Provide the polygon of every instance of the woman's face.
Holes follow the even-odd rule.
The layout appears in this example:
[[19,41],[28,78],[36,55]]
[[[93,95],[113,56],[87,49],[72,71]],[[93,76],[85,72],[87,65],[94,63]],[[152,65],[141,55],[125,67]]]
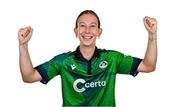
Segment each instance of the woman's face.
[[94,15],[90,14],[85,14],[81,16],[80,16],[78,20],[78,24],[77,28],[74,28],[74,31],[76,35],[79,39],[80,41],[80,45],[87,46],[95,46],[96,44],[96,38],[101,35],[102,29],[100,28],[98,28],[98,21],[96,17]]

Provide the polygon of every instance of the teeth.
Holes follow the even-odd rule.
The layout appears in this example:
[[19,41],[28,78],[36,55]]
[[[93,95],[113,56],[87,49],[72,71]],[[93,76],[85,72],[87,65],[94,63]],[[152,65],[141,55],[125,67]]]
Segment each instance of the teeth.
[[83,38],[87,39],[91,39],[93,37],[91,36],[83,36]]

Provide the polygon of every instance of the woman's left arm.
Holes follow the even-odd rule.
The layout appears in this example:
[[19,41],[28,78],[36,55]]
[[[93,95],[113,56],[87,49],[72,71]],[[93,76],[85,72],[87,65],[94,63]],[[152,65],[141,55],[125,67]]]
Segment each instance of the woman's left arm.
[[155,18],[151,18],[146,16],[143,20],[144,24],[145,27],[148,32],[148,42],[147,47],[144,58],[141,62],[139,66],[138,67],[137,71],[140,72],[148,72],[146,73],[154,71],[156,67],[157,57],[157,20]]

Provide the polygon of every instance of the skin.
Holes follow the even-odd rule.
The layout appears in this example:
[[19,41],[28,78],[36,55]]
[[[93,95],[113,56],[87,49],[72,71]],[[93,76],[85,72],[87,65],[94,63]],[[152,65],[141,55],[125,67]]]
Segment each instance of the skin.
[[33,31],[34,30],[30,27],[24,27],[26,28],[22,28],[18,31],[19,47],[19,54],[20,52],[19,61],[20,69],[23,81],[27,83],[30,83],[42,80],[42,78],[39,73],[38,73],[36,69],[34,69],[32,64],[30,56],[28,50],[28,43],[32,35]]
[[147,16],[146,17],[145,16],[143,20],[144,24],[144,25],[148,33],[148,42],[147,47],[144,58],[140,64],[137,70],[140,72],[146,72],[146,73],[154,71],[156,67],[157,57],[157,39],[156,41],[157,35],[157,20],[155,18],[151,18]]
[[76,37],[78,37],[80,41],[80,51],[85,59],[90,60],[93,55],[93,54],[95,50],[96,43],[96,39],[98,36],[99,38],[102,32],[102,29],[100,28],[98,28],[98,23],[97,18],[93,15],[89,14],[85,14],[80,17],[79,18],[78,23],[78,27],[73,29],[75,30],[74,31],[76,35]]
[[[78,27],[73,29],[76,35],[80,42],[80,50],[82,54],[85,59],[90,60],[92,57],[95,50],[96,44],[96,40],[98,36],[99,38],[102,32],[102,28],[98,28],[98,23],[97,19],[94,15],[90,14],[85,14],[81,16],[80,16],[78,20]],[[19,52],[20,58],[19,56],[20,69],[22,76],[23,81],[29,83],[30,83],[42,80],[42,78],[35,68],[34,70],[28,50],[28,43],[32,35],[33,31],[33,30],[30,26],[28,27],[22,28],[18,31],[19,47]],[[157,34],[157,22],[155,18],[151,18],[146,16],[143,20],[144,24],[145,27],[148,33],[148,42],[147,47],[144,58],[139,65],[137,70],[140,72],[146,72],[146,73],[154,71],[156,66],[157,56],[157,44],[156,40]]]

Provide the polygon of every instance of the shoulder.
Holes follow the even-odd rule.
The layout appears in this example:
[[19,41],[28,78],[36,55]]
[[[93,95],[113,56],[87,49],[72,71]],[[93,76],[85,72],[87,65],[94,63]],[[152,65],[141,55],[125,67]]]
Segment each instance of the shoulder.
[[63,61],[68,58],[71,57],[73,52],[69,51],[70,52],[66,52],[56,55],[53,59],[57,61]]

